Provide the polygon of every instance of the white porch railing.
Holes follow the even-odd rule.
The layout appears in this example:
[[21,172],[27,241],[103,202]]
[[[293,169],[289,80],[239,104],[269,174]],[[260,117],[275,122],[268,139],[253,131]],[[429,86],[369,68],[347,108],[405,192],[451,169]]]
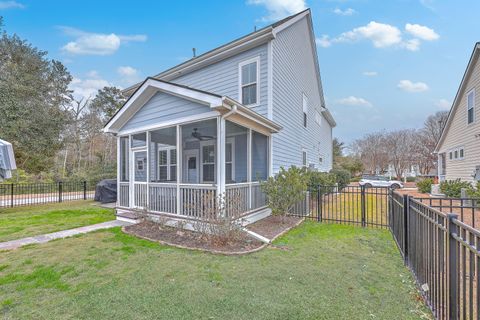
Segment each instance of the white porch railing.
[[149,204],[148,211],[163,212],[167,213],[176,214],[177,212],[177,188],[176,184],[161,184],[149,183]]
[[202,185],[198,184],[192,185],[181,184],[180,187],[180,214],[189,217],[196,218],[200,218],[204,215],[212,213],[216,206],[216,186],[212,185]]
[[251,208],[249,209],[254,210],[263,207],[267,205],[266,196],[266,194],[262,191],[259,183],[253,183],[251,187]]
[[[205,215],[211,214],[216,210],[217,202],[217,189],[216,185],[195,184],[179,184],[179,189],[177,194],[177,184],[167,183],[154,183],[142,184],[134,183],[132,196],[130,193],[130,187],[129,183],[122,182],[119,184],[118,201],[118,206],[126,208],[130,207],[130,197],[133,198],[133,207],[142,207],[153,213],[164,213],[180,215],[192,218],[200,218]],[[266,196],[262,191],[259,182],[248,183],[232,184],[226,186],[225,195],[223,199],[227,215],[239,217],[251,211],[262,208],[266,206]]]

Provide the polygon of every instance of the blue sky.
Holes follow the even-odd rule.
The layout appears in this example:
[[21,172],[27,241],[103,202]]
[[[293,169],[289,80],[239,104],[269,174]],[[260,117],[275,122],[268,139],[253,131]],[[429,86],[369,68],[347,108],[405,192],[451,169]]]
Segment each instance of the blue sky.
[[5,30],[9,33],[16,33],[41,49],[48,51],[49,57],[63,61],[74,77],[72,87],[78,97],[90,95],[105,85],[127,86],[192,57],[192,46],[200,54],[250,32],[283,17],[309,6],[312,10],[320,66],[326,101],[338,124],[333,134],[347,143],[373,130],[420,127],[427,116],[439,110],[449,110],[475,42],[480,39],[474,30],[480,30],[480,1],[469,0],[455,1],[425,0],[316,0],[156,1],[37,1],[17,0],[12,1],[0,1],[0,15],[4,17]]

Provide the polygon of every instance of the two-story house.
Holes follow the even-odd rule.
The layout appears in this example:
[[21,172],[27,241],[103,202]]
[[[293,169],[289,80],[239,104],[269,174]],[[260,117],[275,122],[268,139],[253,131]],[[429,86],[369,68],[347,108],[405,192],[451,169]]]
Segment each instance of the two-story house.
[[[266,210],[265,197],[258,182],[279,171],[279,167],[304,166],[323,171],[332,169],[332,132],[335,122],[324,101],[310,10],[305,10],[180,64],[125,90],[129,98],[124,105],[105,126],[105,131],[115,134],[118,139],[118,191],[117,214],[141,207],[155,214],[167,214],[198,219],[211,206],[219,195],[224,195],[227,210],[235,210],[243,215]],[[233,205],[232,198],[238,198]]]
[[479,61],[480,51],[480,43],[476,43],[450,111],[440,139],[437,144],[435,151],[438,156],[438,175],[440,181],[460,179],[471,182],[480,181],[480,99],[476,99],[476,93],[480,93],[480,65]]

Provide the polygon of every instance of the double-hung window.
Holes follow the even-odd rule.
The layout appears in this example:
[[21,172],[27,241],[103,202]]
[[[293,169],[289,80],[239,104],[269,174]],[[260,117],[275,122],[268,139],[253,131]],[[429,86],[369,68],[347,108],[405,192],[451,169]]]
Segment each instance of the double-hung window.
[[307,96],[303,93],[302,98],[302,102],[303,120],[303,126],[306,127],[307,127],[307,123],[308,105],[308,100]]
[[259,65],[260,61],[259,56],[255,58],[244,61],[239,64],[239,94],[241,103],[247,106],[254,105],[258,104],[259,96]]
[[467,123],[469,124],[474,122],[474,114],[475,96],[475,91],[473,90],[467,94]]
[[207,182],[214,183],[215,181],[215,144],[211,143],[213,144],[207,144],[202,146],[202,182]]
[[157,176],[158,181],[176,181],[176,148],[163,148],[158,150],[158,178]]

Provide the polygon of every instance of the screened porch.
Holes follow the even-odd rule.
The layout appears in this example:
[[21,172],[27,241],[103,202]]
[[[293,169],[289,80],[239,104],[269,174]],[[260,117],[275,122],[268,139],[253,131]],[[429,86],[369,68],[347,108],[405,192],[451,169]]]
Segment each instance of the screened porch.
[[227,120],[221,116],[144,131],[118,137],[118,194],[117,207],[125,209],[142,209],[152,213],[176,215],[192,218],[200,218],[208,212],[214,211],[221,202],[226,214],[238,217],[266,207],[266,198],[260,187],[260,181],[264,180],[270,175],[270,133],[257,128],[253,129],[234,121]]

